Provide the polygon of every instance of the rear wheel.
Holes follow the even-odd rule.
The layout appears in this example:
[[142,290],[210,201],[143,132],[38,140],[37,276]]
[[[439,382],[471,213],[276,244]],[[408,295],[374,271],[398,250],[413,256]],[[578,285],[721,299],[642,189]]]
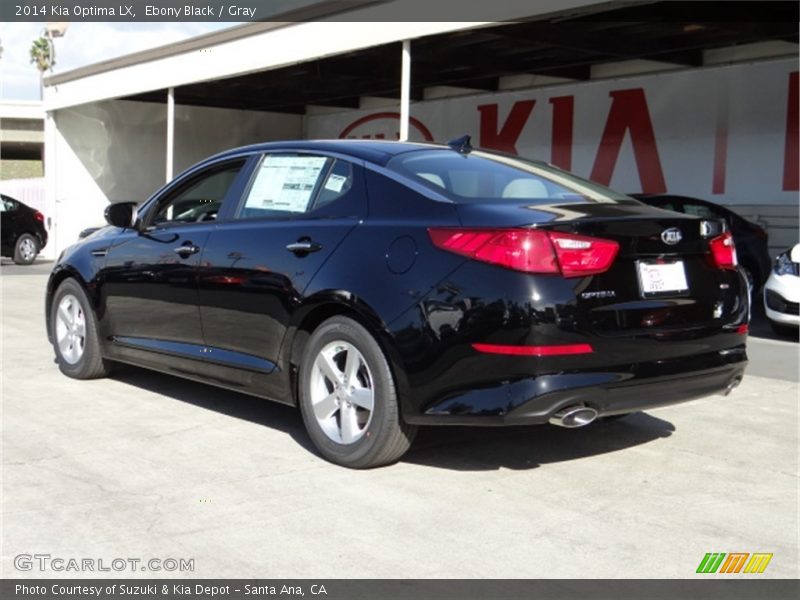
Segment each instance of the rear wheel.
[[306,346],[300,367],[299,402],[305,426],[314,445],[325,458],[334,463],[353,468],[369,468],[392,463],[401,457],[408,449],[416,432],[416,427],[404,424],[400,416],[394,381],[387,361],[379,345],[366,329],[354,320],[344,317],[334,317],[324,322],[314,331]]
[[17,264],[28,265],[33,263],[39,251],[39,247],[37,239],[32,234],[24,233],[16,241],[13,260]]
[[106,376],[110,371],[110,364],[102,358],[95,317],[87,297],[80,285],[73,279],[65,279],[57,289],[51,307],[51,320],[53,344],[59,369],[67,376],[78,379],[92,379]]

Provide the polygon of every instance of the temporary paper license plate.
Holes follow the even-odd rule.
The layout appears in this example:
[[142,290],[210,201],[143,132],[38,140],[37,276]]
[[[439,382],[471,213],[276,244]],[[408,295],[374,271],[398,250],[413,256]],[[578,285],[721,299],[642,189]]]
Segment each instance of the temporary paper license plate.
[[666,295],[681,295],[688,292],[688,286],[683,261],[678,261],[666,263],[647,262],[639,261],[637,265],[640,286],[643,297],[648,297]]

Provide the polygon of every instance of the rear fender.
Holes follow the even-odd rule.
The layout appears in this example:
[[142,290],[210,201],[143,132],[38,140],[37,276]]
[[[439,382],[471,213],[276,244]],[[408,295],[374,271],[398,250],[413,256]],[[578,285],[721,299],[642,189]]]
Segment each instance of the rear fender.
[[313,330],[323,321],[334,316],[341,315],[349,317],[360,323],[376,340],[386,356],[394,377],[402,412],[403,411],[408,388],[404,365],[393,336],[388,326],[381,318],[376,310],[361,298],[341,290],[326,290],[321,291],[306,299],[293,314],[282,344],[279,361],[283,371],[292,374],[292,390],[296,394],[296,376],[305,343]]

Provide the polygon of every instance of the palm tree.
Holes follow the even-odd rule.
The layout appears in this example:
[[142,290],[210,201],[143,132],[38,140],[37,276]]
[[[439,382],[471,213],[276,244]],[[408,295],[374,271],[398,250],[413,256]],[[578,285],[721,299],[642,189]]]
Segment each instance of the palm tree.
[[30,62],[35,64],[40,73],[40,98],[43,98],[43,79],[45,71],[52,69],[55,64],[55,60],[51,42],[52,41],[41,35],[38,39],[34,40],[30,49]]

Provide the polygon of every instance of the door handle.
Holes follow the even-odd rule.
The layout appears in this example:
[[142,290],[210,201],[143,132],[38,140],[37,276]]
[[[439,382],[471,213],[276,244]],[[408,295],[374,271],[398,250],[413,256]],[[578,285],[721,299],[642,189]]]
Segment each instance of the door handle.
[[195,254],[199,252],[200,248],[190,242],[188,242],[183,245],[175,248],[174,247],[173,251],[181,256]]
[[309,238],[302,238],[295,242],[291,243],[286,246],[286,249],[297,255],[304,255],[309,253],[318,251],[322,249],[322,245],[313,241]]

